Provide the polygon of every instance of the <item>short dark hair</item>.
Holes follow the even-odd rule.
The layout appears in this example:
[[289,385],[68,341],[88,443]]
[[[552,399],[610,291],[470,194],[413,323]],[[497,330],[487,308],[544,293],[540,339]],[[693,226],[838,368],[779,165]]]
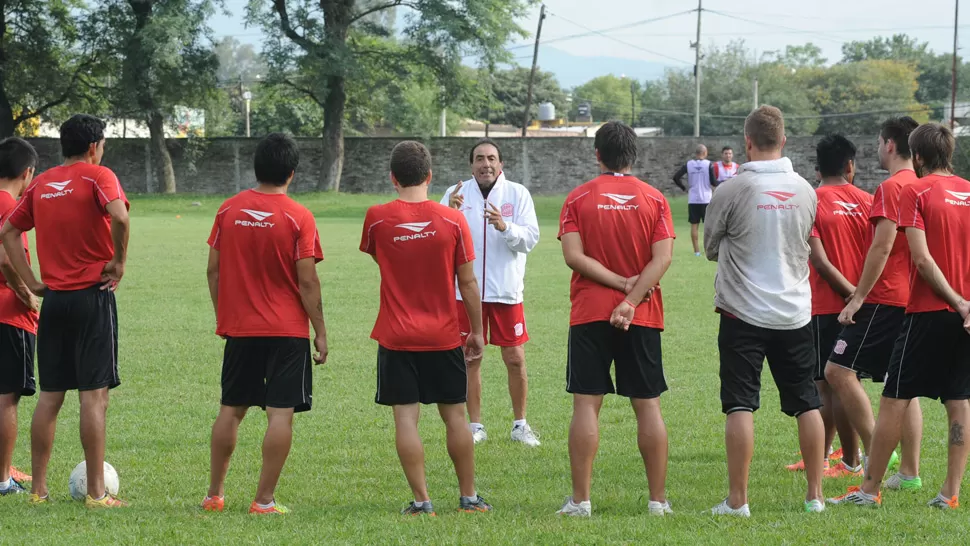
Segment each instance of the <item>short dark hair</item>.
[[920,171],[925,174],[940,170],[948,172],[953,172],[952,159],[955,147],[955,137],[949,128],[943,125],[935,123],[928,123],[918,127],[910,134],[908,143],[913,156],[920,156]]
[[105,122],[97,117],[86,114],[75,114],[60,126],[60,140],[62,156],[66,158],[77,157],[86,154],[91,144],[95,144],[104,139]]
[[272,133],[265,136],[258,144],[254,156],[254,169],[257,182],[283,187],[299,165],[300,157],[296,141],[290,135],[283,133]]
[[423,144],[415,141],[402,141],[393,148],[390,160],[390,171],[401,187],[411,187],[419,185],[425,182],[431,173],[432,162],[431,154]]
[[14,179],[19,178],[27,169],[36,168],[38,161],[38,156],[33,146],[24,140],[18,137],[10,137],[0,141],[0,179]]
[[880,131],[880,135],[884,141],[893,141],[896,146],[896,152],[899,157],[903,159],[910,159],[912,156],[909,143],[909,135],[920,125],[911,116],[903,116],[901,117],[892,117],[883,122]]
[[845,175],[849,162],[855,160],[857,152],[857,146],[841,134],[834,134],[823,137],[818,143],[816,149],[817,168],[820,174],[825,177],[832,177]]
[[501,149],[498,145],[497,142],[490,138],[486,137],[478,140],[473,146],[469,152],[469,163],[473,163],[474,161],[475,150],[479,147],[483,145],[491,145],[497,150],[499,162],[503,162]]
[[722,149],[722,153],[726,151],[732,151],[733,153],[733,148],[730,146],[724,146]]
[[765,105],[755,110],[748,115],[744,124],[744,135],[749,138],[757,149],[764,151],[776,150],[782,147],[785,135],[785,127],[782,111],[774,106]]
[[612,121],[603,125],[597,130],[594,141],[594,147],[599,153],[600,161],[609,169],[613,171],[620,171],[632,167],[637,160],[639,152],[637,135],[631,127],[619,121]]

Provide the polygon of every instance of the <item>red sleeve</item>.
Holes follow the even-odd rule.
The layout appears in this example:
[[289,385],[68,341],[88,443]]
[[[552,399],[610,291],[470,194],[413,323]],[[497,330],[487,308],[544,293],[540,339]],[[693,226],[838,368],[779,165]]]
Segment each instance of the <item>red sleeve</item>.
[[810,238],[816,238],[821,239],[820,233],[817,228],[817,227],[814,223],[810,234]]
[[869,218],[871,222],[875,222],[881,218],[885,218],[895,223],[899,224],[899,214],[897,206],[900,197],[902,186],[895,183],[883,183],[877,189],[875,193]]
[[323,253],[317,228],[313,215],[307,210],[302,217],[297,240],[296,251],[296,260],[314,257],[315,264],[323,260]]
[[360,251],[376,257],[376,245],[373,232],[374,228],[384,220],[377,220],[374,208],[371,208],[366,212],[360,246]]
[[111,170],[104,168],[101,172],[97,179],[93,181],[95,185],[99,202],[103,209],[109,203],[119,199],[123,201],[127,209],[131,209],[128,201],[117,177]]
[[460,266],[468,262],[475,260],[474,244],[468,223],[463,214],[457,213],[455,216],[456,224],[458,245],[456,245],[454,261],[456,269]]
[[564,234],[571,233],[579,231],[576,209],[578,209],[577,202],[585,193],[575,198],[571,192],[567,197],[566,201],[563,206],[560,217],[560,229],[557,238],[561,239]]
[[664,196],[656,198],[658,202],[657,209],[657,220],[654,226],[651,244],[667,239],[675,238],[671,213],[669,205]]
[[220,251],[220,244],[222,224],[222,219],[224,218],[225,214],[231,207],[224,204],[217,214],[208,240],[208,244],[213,250]]
[[713,171],[716,179],[720,177],[720,162],[715,162],[711,165],[713,165]]
[[24,193],[17,205],[9,215],[4,220],[4,222],[8,221],[16,228],[24,232],[28,231],[34,228],[33,209],[33,196],[36,185],[31,185]]
[[923,196],[929,189],[922,190],[920,193],[914,185],[909,185],[900,194],[897,214],[898,220],[897,224],[899,230],[903,230],[908,227],[913,227],[921,230],[925,230],[922,212]]

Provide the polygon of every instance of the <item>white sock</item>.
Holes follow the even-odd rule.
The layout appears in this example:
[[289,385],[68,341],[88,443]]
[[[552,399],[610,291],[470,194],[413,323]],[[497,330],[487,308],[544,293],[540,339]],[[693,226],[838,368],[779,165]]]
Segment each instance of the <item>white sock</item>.
[[7,478],[9,479],[4,482],[0,483],[0,491],[4,491],[8,489],[12,486],[12,478]]
[[478,497],[477,492],[471,496],[468,497],[464,496],[461,497],[461,500],[468,502],[472,502],[473,503],[478,501]]
[[513,428],[526,426],[527,422],[526,419],[521,419],[519,420],[514,420],[513,423]]
[[267,509],[271,508],[275,506],[275,500],[274,500],[267,504],[263,504],[257,503],[257,506],[261,509]]
[[484,428],[483,424],[479,423],[476,423],[472,422],[474,423],[470,423],[470,427],[473,433]]
[[430,501],[422,501],[420,502],[415,500],[414,502],[413,500],[413,505],[417,508],[423,508],[426,504],[430,504]]

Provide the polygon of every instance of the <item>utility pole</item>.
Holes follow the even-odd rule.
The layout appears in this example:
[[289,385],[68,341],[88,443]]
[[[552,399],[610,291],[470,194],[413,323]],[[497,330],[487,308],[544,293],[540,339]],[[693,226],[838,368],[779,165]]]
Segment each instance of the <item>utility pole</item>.
[[631,79],[631,127],[636,127],[635,98],[635,85],[636,81]]
[[958,26],[959,4],[959,0],[955,0],[954,38],[953,52],[952,75],[951,106],[951,114],[950,124],[951,132],[955,127],[957,86],[958,84],[958,64],[957,60],[958,42]]
[[440,132],[439,137],[447,137],[447,116],[446,112],[447,112],[446,108],[442,108],[440,115],[439,126]]
[[756,110],[759,108],[759,84],[757,76],[755,76],[753,84],[753,109]]
[[522,133],[521,137],[526,137],[527,132],[527,128],[531,120],[530,115],[531,104],[533,93],[534,80],[537,68],[537,60],[539,49],[540,39],[543,21],[545,17],[545,7],[544,3],[541,7],[534,49],[531,73],[528,86],[527,97],[523,119]]
[[700,137],[700,105],[701,83],[701,27],[702,5],[702,0],[698,0],[697,17],[697,26],[696,41],[694,45],[695,49],[695,102],[694,137]]

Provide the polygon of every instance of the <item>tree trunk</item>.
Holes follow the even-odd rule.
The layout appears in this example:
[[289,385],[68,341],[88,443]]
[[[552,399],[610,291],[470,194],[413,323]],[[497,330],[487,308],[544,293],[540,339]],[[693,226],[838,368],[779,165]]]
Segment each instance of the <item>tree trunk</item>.
[[163,183],[163,191],[167,194],[172,194],[176,193],[176,183],[173,165],[171,157],[165,141],[164,126],[164,116],[160,113],[156,111],[149,114],[148,121],[152,146],[158,158],[158,171],[160,172]]
[[331,76],[328,80],[328,94],[325,101],[323,137],[323,169],[324,175],[320,182],[318,189],[323,190],[330,189],[335,192],[339,192],[344,158],[344,149],[343,130],[346,99],[345,80],[344,76]]
[[14,120],[14,116],[10,102],[5,89],[7,56],[3,41],[5,39],[7,27],[6,22],[6,8],[5,1],[0,0],[0,138],[5,138],[13,135],[15,130]]

